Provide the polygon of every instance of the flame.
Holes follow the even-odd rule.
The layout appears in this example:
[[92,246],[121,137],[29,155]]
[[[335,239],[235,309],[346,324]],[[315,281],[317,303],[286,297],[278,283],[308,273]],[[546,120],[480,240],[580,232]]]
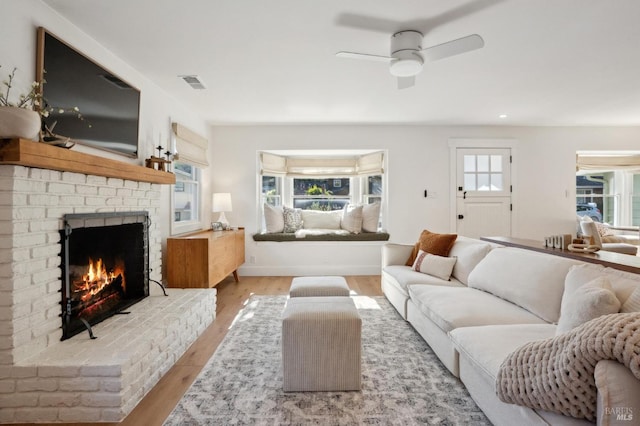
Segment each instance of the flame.
[[82,281],[76,284],[76,290],[83,292],[81,299],[83,301],[89,300],[107,286],[113,282],[118,276],[122,276],[122,286],[124,289],[124,266],[119,262],[111,271],[107,271],[106,267],[101,258],[94,262],[93,259],[89,258],[88,270],[86,274],[82,276]]

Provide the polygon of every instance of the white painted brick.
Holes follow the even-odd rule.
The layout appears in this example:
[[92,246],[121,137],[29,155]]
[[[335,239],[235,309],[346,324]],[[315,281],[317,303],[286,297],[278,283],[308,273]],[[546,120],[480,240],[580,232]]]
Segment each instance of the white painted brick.
[[18,192],[29,193],[45,193],[49,192],[47,182],[43,181],[29,180],[16,179],[14,182],[14,191]]
[[101,422],[121,422],[125,418],[128,411],[124,411],[123,409],[106,408],[101,411]]
[[124,181],[123,179],[113,178],[108,178],[107,180],[107,184],[108,186],[117,187],[123,187],[124,183]]
[[56,244],[61,243],[62,239],[60,234],[58,230],[57,232],[47,232],[46,235],[46,240],[48,244]]
[[59,381],[59,387],[61,391],[78,392],[94,392],[100,390],[100,383],[98,379],[94,377],[77,377],[75,378],[61,378]]
[[38,393],[14,393],[12,394],[6,394],[0,395],[0,407],[13,407],[11,408],[20,407],[33,407],[37,406],[38,398]]
[[[53,280],[61,279],[61,271],[58,269],[50,269],[39,272],[32,274],[32,284],[39,286],[42,284],[46,284]],[[44,295],[44,290],[43,293]]]
[[14,237],[14,248],[30,247],[45,244],[47,239],[46,234],[42,233],[35,233],[31,234],[23,234]]
[[95,186],[87,185],[76,185],[75,190],[76,193],[85,196],[93,196],[97,195],[99,189]]
[[108,377],[116,377],[120,376],[122,372],[120,365],[96,365],[94,366],[82,366],[80,374],[83,376]]
[[131,197],[132,191],[131,189],[123,188],[118,188],[116,194],[119,197],[124,197],[122,198]]
[[38,220],[46,218],[46,209],[43,207],[22,207],[13,209],[13,214],[12,216],[13,220],[20,220],[18,221],[27,220]]
[[112,187],[99,187],[98,190],[98,195],[107,197],[111,197],[116,195],[117,191],[117,189]]
[[104,198],[100,197],[91,197],[87,196],[89,197],[85,197],[85,205],[88,206],[102,206],[106,204]]
[[64,214],[69,213],[69,207],[65,206],[63,207],[54,207],[46,208],[45,218],[50,219],[60,219],[62,218]]
[[56,195],[42,194],[32,194],[28,196],[27,201],[29,206],[57,206],[59,203],[60,197]]
[[16,386],[16,382],[15,380],[11,380],[3,379],[5,380],[0,380],[0,393],[11,393],[15,392]]
[[29,392],[40,391],[49,392],[54,391],[58,389],[58,380],[51,378],[44,379],[38,378],[33,379],[26,379],[18,381],[17,386],[18,392]]
[[80,371],[80,367],[66,366],[42,366],[38,368],[38,372],[37,370],[38,377],[44,378],[57,377],[77,377]]
[[61,265],[62,261],[60,256],[56,256],[58,257],[52,257],[48,259],[47,260],[47,268],[57,268]]
[[60,421],[65,422],[73,423],[82,422],[96,422],[100,420],[101,409],[97,408],[75,407],[65,408],[67,407],[61,407],[58,411],[58,417]]
[[124,187],[132,189],[138,189],[139,185],[139,182],[136,181],[126,180],[124,182]]
[[102,176],[88,175],[86,179],[86,184],[91,184],[97,186],[103,186],[107,184],[107,178]]
[[[47,186],[46,192],[50,194],[74,194],[76,191],[76,185],[70,183],[50,182]],[[41,192],[39,191],[30,191],[33,192]]]
[[59,219],[42,219],[44,220],[33,221],[29,222],[29,232],[56,231],[60,229]]
[[120,206],[124,204],[124,202],[122,198],[116,197],[112,197],[114,198],[109,198],[105,200],[105,204],[109,206]]
[[57,420],[58,414],[58,408],[46,408],[35,407],[31,408],[19,408],[15,410],[15,422],[31,423],[54,422]]
[[28,168],[24,166],[4,165],[0,165],[0,176],[17,177],[28,177]]
[[100,390],[104,392],[113,392],[118,393],[123,390],[121,389],[123,388],[121,380],[108,378],[100,380],[100,384],[99,389]]
[[62,181],[66,182],[81,183],[85,183],[87,179],[85,174],[76,173],[72,172],[66,172],[66,171],[62,173]]
[[120,407],[122,404],[122,397],[118,393],[96,392],[90,393],[84,393],[82,396],[82,404],[86,406],[93,407]]
[[59,201],[60,205],[69,206],[80,205],[84,204],[84,196],[80,195],[63,195],[59,197]]
[[[60,255],[62,247],[61,244],[53,244],[51,245],[43,246],[39,246],[31,249],[31,257],[35,259],[44,257],[48,258]],[[24,260],[26,259],[21,259]]]
[[41,169],[29,168],[29,177],[32,179],[39,179],[47,181],[60,181],[62,177],[62,172],[53,170]]

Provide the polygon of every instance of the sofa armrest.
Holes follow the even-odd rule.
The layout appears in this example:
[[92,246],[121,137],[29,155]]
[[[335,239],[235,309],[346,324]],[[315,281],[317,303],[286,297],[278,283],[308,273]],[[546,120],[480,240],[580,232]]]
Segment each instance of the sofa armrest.
[[635,424],[640,418],[640,380],[637,379],[628,368],[616,361],[607,360],[596,363],[594,374],[597,391],[597,425],[607,426]]
[[414,245],[391,243],[387,243],[382,246],[382,267],[393,265],[404,265],[411,254],[414,247]]

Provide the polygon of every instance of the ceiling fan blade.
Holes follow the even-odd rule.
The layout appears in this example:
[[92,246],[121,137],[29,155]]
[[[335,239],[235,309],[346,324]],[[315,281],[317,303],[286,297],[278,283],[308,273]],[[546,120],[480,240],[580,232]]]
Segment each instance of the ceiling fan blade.
[[474,34],[469,36],[464,37],[424,49],[422,51],[425,61],[433,61],[445,58],[481,48],[484,46],[484,41],[481,36]]
[[411,87],[415,85],[415,76],[412,76],[408,77],[398,77],[397,80],[398,89],[405,89]]
[[374,61],[385,62],[389,63],[393,58],[385,56],[377,55],[365,54],[361,53],[341,51],[336,53],[336,56],[342,58],[357,59]]

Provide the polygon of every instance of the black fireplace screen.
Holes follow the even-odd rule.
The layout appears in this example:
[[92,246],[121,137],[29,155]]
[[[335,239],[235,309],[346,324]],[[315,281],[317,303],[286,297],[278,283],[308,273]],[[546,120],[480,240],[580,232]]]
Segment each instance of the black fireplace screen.
[[128,212],[124,213],[109,213],[65,215],[62,236],[62,341],[87,329],[93,337],[90,326],[118,313],[149,295],[148,246],[148,226],[149,220],[147,212]]

